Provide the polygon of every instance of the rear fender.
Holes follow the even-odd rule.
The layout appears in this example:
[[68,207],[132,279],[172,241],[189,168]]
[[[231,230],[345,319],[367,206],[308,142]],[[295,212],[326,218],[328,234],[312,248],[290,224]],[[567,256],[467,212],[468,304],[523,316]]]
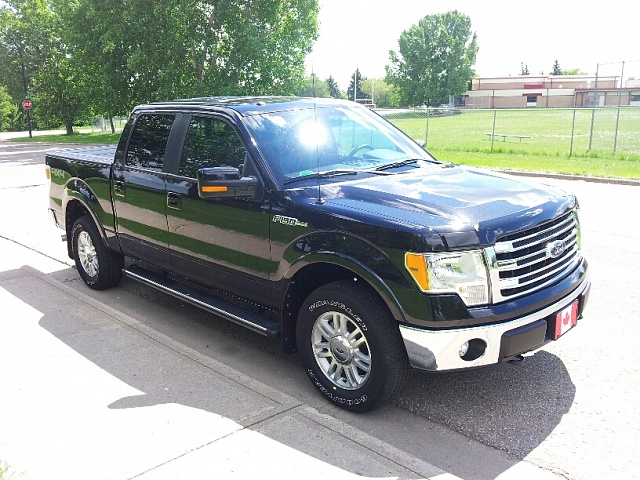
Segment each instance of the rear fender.
[[110,212],[106,212],[98,198],[88,184],[84,181],[78,178],[72,178],[66,183],[62,197],[63,210],[65,217],[65,227],[69,241],[69,249],[71,249],[70,240],[71,230],[75,221],[81,216],[81,212],[91,216],[95,224],[106,247],[111,248],[109,239],[103,223],[103,219],[113,216]]

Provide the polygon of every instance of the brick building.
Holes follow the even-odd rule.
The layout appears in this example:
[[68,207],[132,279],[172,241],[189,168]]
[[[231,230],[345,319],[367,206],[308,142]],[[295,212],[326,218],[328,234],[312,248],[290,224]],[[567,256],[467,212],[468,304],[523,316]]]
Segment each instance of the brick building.
[[588,75],[551,75],[545,76],[523,75],[503,77],[477,77],[472,80],[471,89],[463,95],[463,101],[466,108],[476,108],[567,107],[618,106],[640,105],[640,81],[629,79],[623,89],[618,87],[619,76],[598,76],[596,89],[596,77]]

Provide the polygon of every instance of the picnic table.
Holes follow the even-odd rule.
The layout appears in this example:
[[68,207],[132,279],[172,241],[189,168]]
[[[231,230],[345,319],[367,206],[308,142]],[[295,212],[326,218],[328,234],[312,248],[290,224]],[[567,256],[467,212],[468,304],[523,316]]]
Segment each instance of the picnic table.
[[522,142],[522,139],[531,138],[531,137],[527,135],[509,134],[494,133],[490,132],[485,132],[485,135],[487,135],[491,137],[501,137],[503,138],[503,142],[506,142],[506,138],[509,137],[518,138],[520,143]]

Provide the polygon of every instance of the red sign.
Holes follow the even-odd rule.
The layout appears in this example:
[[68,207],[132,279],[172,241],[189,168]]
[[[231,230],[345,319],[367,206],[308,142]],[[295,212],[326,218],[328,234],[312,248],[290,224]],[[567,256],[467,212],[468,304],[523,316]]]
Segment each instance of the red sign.
[[32,107],[32,102],[28,99],[26,99],[22,101],[22,107],[27,110],[31,109]]

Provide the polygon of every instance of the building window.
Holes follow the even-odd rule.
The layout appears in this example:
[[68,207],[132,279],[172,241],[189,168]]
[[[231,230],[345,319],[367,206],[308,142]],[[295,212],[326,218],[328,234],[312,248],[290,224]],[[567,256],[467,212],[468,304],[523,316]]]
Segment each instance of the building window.
[[531,95],[526,97],[527,99],[527,107],[533,107],[537,106],[537,100],[538,96],[534,95]]

